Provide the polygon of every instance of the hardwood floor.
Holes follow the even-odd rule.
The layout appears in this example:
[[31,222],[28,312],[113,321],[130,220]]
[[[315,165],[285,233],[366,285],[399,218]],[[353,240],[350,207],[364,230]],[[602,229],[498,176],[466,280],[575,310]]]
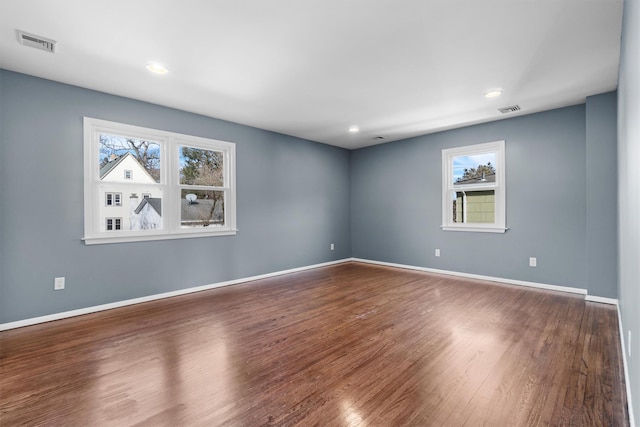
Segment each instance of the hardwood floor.
[[585,302],[582,296],[356,263],[349,263],[8,331],[0,333],[0,425],[113,426],[143,425],[148,426],[214,425],[235,426],[295,425],[348,426],[570,426],[628,426],[616,310],[614,306]]

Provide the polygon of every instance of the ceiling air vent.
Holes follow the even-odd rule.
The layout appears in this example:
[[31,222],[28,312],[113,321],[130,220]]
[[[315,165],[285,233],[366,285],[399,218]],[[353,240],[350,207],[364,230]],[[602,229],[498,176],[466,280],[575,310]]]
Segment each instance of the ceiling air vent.
[[17,30],[18,40],[20,44],[53,53],[55,52],[55,46],[57,42],[53,40],[32,34],[19,30]]
[[515,112],[521,110],[520,106],[516,105],[511,106],[498,109],[502,114]]

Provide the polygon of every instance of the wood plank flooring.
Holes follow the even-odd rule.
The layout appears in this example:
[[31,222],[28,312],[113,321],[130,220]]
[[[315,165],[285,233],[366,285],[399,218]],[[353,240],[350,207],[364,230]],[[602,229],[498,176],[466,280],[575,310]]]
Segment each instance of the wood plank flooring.
[[0,333],[0,425],[95,426],[294,426],[628,426],[616,310],[614,306],[585,302],[582,296],[356,263],[344,264],[7,331]]

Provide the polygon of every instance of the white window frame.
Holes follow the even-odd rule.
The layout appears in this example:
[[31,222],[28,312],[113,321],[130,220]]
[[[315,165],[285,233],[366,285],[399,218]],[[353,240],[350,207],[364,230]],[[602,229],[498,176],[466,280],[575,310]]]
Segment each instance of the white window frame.
[[132,174],[133,171],[131,170],[124,170],[124,179],[128,180],[132,180],[133,179]]
[[[447,149],[442,149],[442,230],[449,231],[457,231],[503,233],[507,231],[506,221],[505,140]],[[457,223],[453,221],[452,196],[454,192],[465,191],[482,191],[485,190],[493,190],[495,203],[495,223]],[[453,185],[453,158],[461,156],[486,154],[495,153],[496,178],[495,182],[489,182],[485,184]]]
[[[120,192],[106,192],[105,195],[105,206],[110,207],[122,206],[122,193]],[[110,197],[111,199],[111,205],[109,202]]]
[[[236,156],[234,143],[164,131],[86,117],[84,117],[84,241],[86,245],[98,244],[132,242],[233,235],[237,234],[236,221]],[[141,230],[116,230],[106,231],[106,226],[100,223],[100,206],[105,202],[100,193],[100,187],[105,184],[100,180],[99,151],[99,134],[120,135],[138,139],[151,140],[160,143],[160,163],[161,175],[160,182],[155,184],[162,192],[162,213],[163,229]],[[178,148],[182,145],[216,151],[223,153],[224,174],[222,187],[211,187],[224,192],[224,226],[184,228],[180,226],[181,204],[181,188],[186,187],[179,183],[180,162]]]
[[[111,233],[115,231],[120,231],[122,228],[122,218],[118,217],[106,217],[105,220],[105,229],[107,233]],[[110,230],[108,227],[109,221],[111,221],[112,227]],[[118,223],[119,220],[119,225]]]

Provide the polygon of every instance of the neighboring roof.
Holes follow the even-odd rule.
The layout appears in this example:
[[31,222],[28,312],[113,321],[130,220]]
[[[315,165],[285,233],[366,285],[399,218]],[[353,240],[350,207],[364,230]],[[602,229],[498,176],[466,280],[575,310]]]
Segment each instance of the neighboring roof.
[[146,169],[134,155],[130,152],[126,152],[125,154],[118,157],[101,167],[100,172],[100,179],[102,180],[116,167],[129,156],[131,156],[135,163],[139,168],[143,172],[148,176],[151,181],[156,182],[156,181]]
[[127,156],[131,155],[131,153],[127,152],[126,154],[118,157],[113,160],[109,161],[108,163],[101,167],[100,172],[100,178],[101,180],[113,169],[124,160]]
[[160,217],[161,215],[161,198],[143,198],[143,199],[138,206],[134,212],[138,215],[147,204],[151,206],[158,214]]
[[462,180],[454,182],[454,185],[464,185],[477,183],[484,182],[495,182],[496,178],[494,173],[492,174],[486,174],[484,175],[484,179],[479,177]]
[[187,200],[181,199],[181,219],[184,221],[196,221],[208,219],[215,220],[221,218],[224,214],[222,201],[216,205],[213,218],[210,218],[211,214],[211,209],[213,205],[213,200],[209,199],[198,199],[197,201],[190,204]]

